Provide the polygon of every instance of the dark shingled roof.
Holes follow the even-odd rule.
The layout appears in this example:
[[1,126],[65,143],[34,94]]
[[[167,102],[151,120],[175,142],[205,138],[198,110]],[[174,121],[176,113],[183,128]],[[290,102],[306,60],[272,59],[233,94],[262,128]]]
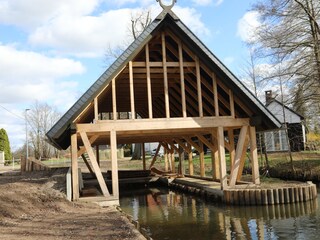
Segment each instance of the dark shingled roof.
[[241,99],[256,112],[260,113],[257,116],[262,114],[265,126],[263,130],[274,128],[279,128],[281,125],[277,119],[272,114],[239,80],[236,76],[231,73],[223,64],[191,31],[173,12],[166,13],[164,10],[121,55],[97,80],[46,134],[51,144],[58,148],[66,149],[70,144],[70,125],[94,98],[112,79],[120,71],[142,50],[145,45],[152,37],[152,33],[163,26],[170,28],[179,36],[183,39],[185,43],[190,45],[190,47],[208,67],[212,68],[220,77],[227,77],[230,82],[225,82],[225,84],[233,90],[237,95],[241,95]]

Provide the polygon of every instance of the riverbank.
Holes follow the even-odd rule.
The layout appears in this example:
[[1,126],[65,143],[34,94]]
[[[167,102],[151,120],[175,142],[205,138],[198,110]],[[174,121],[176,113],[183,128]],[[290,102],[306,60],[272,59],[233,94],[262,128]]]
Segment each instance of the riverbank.
[[61,183],[57,177],[52,177],[55,170],[45,172],[40,172],[26,173],[22,175],[19,172],[7,175],[3,173],[0,176],[0,231],[1,239],[22,239],[26,240],[37,239],[51,240],[64,239],[93,239],[97,240],[108,239],[129,239],[140,240],[145,239],[135,228],[123,214],[113,207],[102,208],[95,204],[79,203],[74,203],[67,201],[62,191],[64,183]]

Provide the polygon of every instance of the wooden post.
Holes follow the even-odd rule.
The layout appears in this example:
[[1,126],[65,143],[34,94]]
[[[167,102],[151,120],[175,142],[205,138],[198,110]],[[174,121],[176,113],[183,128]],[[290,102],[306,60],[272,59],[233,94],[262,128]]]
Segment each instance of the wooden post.
[[169,90],[168,83],[167,68],[166,51],[165,33],[163,31],[161,36],[162,38],[162,49],[163,65],[164,83],[164,90],[165,102],[165,106],[166,118],[170,118],[170,113],[169,96]]
[[145,143],[142,143],[141,146],[142,150],[141,148],[142,152],[143,167],[143,170],[146,170],[146,158],[145,147]]
[[176,172],[175,165],[175,156],[174,149],[172,149],[170,153],[171,165],[171,172],[174,173]]
[[190,145],[190,149],[191,149],[189,153],[188,154],[189,171],[190,176],[191,175],[194,175],[193,160],[193,155],[192,150]]
[[184,74],[183,57],[182,43],[183,42],[179,41],[179,59],[180,75],[181,93],[182,109],[183,117],[185,118],[187,117],[186,102],[185,89]]
[[223,127],[218,127],[217,135],[218,145],[219,156],[220,164],[220,177],[221,189],[223,190],[227,188],[227,179],[226,164],[225,155],[224,138],[224,134]]
[[217,139],[217,131],[214,131],[213,129],[211,136],[211,140],[214,145],[214,151],[211,152],[212,164],[212,171],[213,179],[216,180],[220,179],[220,168],[219,151]]
[[165,172],[168,172],[168,151],[165,147],[164,150],[164,158],[165,168]]
[[96,96],[94,99],[94,120],[97,121],[98,121],[99,116],[98,111],[98,99]]
[[129,61],[129,78],[130,90],[130,94],[131,110],[131,116],[132,114],[131,118],[134,119],[135,119],[135,107],[134,92],[133,75],[133,70],[132,61]]
[[199,141],[199,146],[201,150],[199,153],[200,167],[200,175],[201,177],[205,177],[205,170],[204,155],[203,144],[200,139],[198,139]]
[[117,198],[119,198],[119,190],[118,175],[118,171],[117,152],[117,140],[116,131],[112,130],[110,133],[110,139],[111,155],[112,181],[112,186],[113,196]]
[[149,44],[147,43],[145,48],[146,54],[146,65],[147,79],[147,83],[148,101],[148,107],[149,119],[152,119],[153,117],[152,100],[152,93],[151,82],[150,65],[149,47]]
[[201,79],[200,66],[199,59],[196,55],[195,59],[196,61],[196,70],[197,82],[198,98],[198,103],[199,117],[203,117],[203,113],[202,100],[202,96],[201,83]]
[[256,140],[256,134],[255,127],[250,126],[249,128],[250,142],[250,150],[252,169],[252,179],[254,184],[260,184],[259,169],[258,162],[258,158]]
[[[117,110],[116,95],[116,89],[115,78],[113,78],[112,81],[112,102],[113,116],[113,120],[117,120]],[[131,82],[130,83],[131,85]]]
[[79,184],[78,165],[78,158],[77,151],[78,153],[77,146],[77,134],[75,133],[73,134],[71,134],[71,150],[72,168],[72,193],[73,201],[77,201],[79,198]]
[[230,155],[230,168],[231,170],[234,164],[235,158],[235,151],[234,134],[233,129],[229,129],[228,132],[229,143],[230,147],[229,151]]

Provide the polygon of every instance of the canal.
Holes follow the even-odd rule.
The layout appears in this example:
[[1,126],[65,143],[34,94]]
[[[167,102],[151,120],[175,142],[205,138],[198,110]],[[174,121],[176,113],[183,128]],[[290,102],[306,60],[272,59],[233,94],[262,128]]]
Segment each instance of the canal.
[[283,205],[246,207],[230,206],[210,202],[195,196],[178,192],[171,191],[166,188],[146,188],[142,189],[126,190],[121,192],[120,203],[122,210],[133,217],[134,220],[138,220],[143,231],[147,232],[150,237],[155,240],[166,240],[209,239],[297,239],[320,239],[320,211],[318,207],[320,200],[320,194],[315,201],[304,203]]

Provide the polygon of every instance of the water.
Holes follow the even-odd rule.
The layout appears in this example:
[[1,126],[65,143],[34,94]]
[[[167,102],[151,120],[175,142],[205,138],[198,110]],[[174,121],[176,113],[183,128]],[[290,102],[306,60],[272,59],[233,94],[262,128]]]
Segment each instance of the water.
[[191,195],[174,192],[161,188],[152,188],[148,189],[139,189],[127,191],[121,193],[120,204],[122,209],[127,213],[133,216],[134,220],[138,220],[142,228],[147,231],[149,236],[156,240],[171,239],[177,240],[198,239],[289,239],[308,239],[306,240],[320,239],[320,212],[318,205],[320,202],[320,194],[318,194],[318,199],[312,202],[296,204],[285,205],[250,207],[235,207],[225,206],[221,204],[212,203]]

